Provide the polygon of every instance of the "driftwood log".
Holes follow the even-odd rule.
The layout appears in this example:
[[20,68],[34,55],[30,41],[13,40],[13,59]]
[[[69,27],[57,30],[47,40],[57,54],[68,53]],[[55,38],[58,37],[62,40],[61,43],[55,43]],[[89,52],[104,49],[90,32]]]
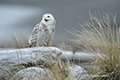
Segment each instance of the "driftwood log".
[[55,79],[52,72],[50,70],[37,67],[28,67],[30,68],[26,68],[17,72],[10,80],[55,80]]
[[47,67],[47,66],[49,67],[53,65],[54,65],[54,64],[62,53],[63,52],[59,49],[54,47],[36,47],[32,48],[18,49],[8,50],[0,51],[0,80],[9,80],[11,76],[15,75],[14,74],[22,69],[29,67],[36,66]]
[[[35,47],[33,48],[16,49],[14,49],[8,50],[10,49],[4,50],[0,50],[0,80],[9,80],[11,77],[11,80],[13,80],[15,76],[17,79],[18,79],[22,77],[24,78],[24,75],[19,76],[23,71],[27,71],[30,70],[30,72],[23,72],[27,75],[27,74],[32,73],[30,74],[34,73],[37,74],[33,71],[37,71],[38,68],[38,71],[42,71],[44,72],[43,68],[49,67],[49,68],[55,64],[55,63],[59,63],[59,58],[69,60],[73,60],[71,59],[78,60],[90,60],[90,58],[91,54],[83,53],[77,52],[79,53],[73,54],[72,52],[68,51],[63,51],[55,47]],[[79,71],[84,72],[84,70],[79,66],[72,66],[74,67],[70,67],[70,73],[74,80],[76,77],[76,76],[80,74]],[[74,75],[73,73],[74,71]],[[18,77],[16,77],[17,75]]]

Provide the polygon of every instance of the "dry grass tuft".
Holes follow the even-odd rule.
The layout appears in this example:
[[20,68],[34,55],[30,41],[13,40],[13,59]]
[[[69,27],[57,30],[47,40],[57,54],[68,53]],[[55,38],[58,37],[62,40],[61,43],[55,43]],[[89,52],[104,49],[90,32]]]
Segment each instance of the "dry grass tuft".
[[[113,21],[109,21],[111,20],[111,17],[106,13],[102,15],[98,12],[98,14],[96,15],[91,15],[93,14],[89,13],[90,14],[90,18],[91,22],[85,22],[85,27],[86,25],[89,29],[88,30],[81,25],[80,25],[84,30],[84,32],[82,32],[78,31],[74,33],[77,38],[78,36],[78,38],[77,42],[84,47],[84,51],[97,53],[97,57],[95,57],[96,63],[99,68],[98,72],[102,74],[104,73],[105,75],[109,75],[109,78],[106,79],[111,80],[119,80],[120,78],[120,37],[119,39],[120,35],[120,31],[119,27],[116,22],[116,14],[113,18],[112,16]],[[104,78],[99,79],[101,80]]]
[[52,66],[51,71],[52,71],[54,76],[56,80],[66,80],[66,78],[70,80],[71,80],[71,76],[69,74],[69,69],[70,65],[69,60],[67,64],[63,63],[60,58],[58,61],[58,63],[54,63],[56,64]]

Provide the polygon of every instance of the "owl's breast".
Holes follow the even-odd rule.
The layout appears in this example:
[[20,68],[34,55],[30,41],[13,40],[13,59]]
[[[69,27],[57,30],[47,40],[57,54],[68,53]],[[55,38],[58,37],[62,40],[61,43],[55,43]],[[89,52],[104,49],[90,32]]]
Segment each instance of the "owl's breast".
[[53,34],[54,32],[55,27],[53,26],[48,26],[48,28],[49,34]]

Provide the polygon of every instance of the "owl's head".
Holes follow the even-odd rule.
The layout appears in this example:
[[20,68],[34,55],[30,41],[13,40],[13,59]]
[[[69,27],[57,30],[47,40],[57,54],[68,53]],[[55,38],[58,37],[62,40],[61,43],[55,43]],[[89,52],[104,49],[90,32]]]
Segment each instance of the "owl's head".
[[47,13],[43,15],[42,20],[47,23],[52,23],[56,20],[55,19],[52,14],[48,13]]

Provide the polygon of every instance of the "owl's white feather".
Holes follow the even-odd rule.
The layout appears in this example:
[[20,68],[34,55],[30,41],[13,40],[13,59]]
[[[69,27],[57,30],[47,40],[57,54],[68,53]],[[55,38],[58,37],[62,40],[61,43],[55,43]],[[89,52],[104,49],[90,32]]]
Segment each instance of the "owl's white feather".
[[33,29],[32,34],[30,37],[26,46],[28,47],[35,46],[50,46],[54,35],[55,27],[56,23],[55,19],[52,14],[48,13],[47,13],[45,14],[44,14],[40,23],[36,25]]

